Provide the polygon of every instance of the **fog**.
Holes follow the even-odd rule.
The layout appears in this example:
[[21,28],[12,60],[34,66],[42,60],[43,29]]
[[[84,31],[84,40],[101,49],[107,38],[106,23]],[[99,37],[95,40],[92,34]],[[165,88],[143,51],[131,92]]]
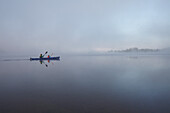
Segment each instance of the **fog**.
[[58,54],[71,53],[83,53],[99,51],[113,49],[123,49],[132,47],[147,48],[164,48],[169,47],[170,43],[170,17],[169,13],[170,7],[170,1],[166,0],[121,0],[72,0],[74,1],[65,0],[61,1],[57,0],[12,0],[1,1],[0,2],[0,52],[4,54],[22,55],[27,54],[38,54],[47,50]]

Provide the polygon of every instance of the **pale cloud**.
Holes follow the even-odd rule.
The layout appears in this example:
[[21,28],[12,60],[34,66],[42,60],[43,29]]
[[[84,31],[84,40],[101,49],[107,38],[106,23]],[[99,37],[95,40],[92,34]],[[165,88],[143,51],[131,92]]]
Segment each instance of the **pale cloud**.
[[[35,53],[40,51],[49,50],[59,52],[76,52],[101,51],[105,51],[112,48],[122,49],[132,47],[162,48],[170,46],[170,21],[169,23],[170,17],[169,13],[170,7],[170,1],[166,0],[98,0],[72,0],[74,1],[65,0],[61,1],[53,0],[46,1],[46,0],[9,0],[5,1],[0,1],[0,50],[3,51],[17,53]],[[33,52],[34,49],[36,52]]]

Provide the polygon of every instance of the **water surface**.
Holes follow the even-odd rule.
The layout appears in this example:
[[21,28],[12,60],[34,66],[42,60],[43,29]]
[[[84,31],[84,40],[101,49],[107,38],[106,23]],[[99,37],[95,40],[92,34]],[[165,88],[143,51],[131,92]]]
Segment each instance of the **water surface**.
[[0,113],[169,113],[170,111],[170,56],[158,56],[160,55],[152,56],[121,56],[63,56],[60,61],[41,62],[37,61],[30,61],[25,58],[17,59],[8,59],[0,58]]

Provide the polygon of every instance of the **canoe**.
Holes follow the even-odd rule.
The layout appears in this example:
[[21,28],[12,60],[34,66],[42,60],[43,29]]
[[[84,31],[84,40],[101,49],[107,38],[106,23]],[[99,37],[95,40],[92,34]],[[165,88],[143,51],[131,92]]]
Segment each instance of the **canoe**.
[[48,58],[30,58],[30,60],[60,60],[60,56],[56,57],[52,57]]

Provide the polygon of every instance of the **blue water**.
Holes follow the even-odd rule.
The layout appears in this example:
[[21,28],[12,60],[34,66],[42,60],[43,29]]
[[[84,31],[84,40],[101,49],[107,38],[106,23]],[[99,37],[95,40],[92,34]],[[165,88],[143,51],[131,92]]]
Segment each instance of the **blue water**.
[[46,61],[42,62],[36,61],[29,61],[28,58],[20,58],[10,59],[0,58],[0,113],[169,113],[170,111],[170,56],[149,55],[135,56],[119,56],[121,55],[113,56],[61,56],[61,61]]

